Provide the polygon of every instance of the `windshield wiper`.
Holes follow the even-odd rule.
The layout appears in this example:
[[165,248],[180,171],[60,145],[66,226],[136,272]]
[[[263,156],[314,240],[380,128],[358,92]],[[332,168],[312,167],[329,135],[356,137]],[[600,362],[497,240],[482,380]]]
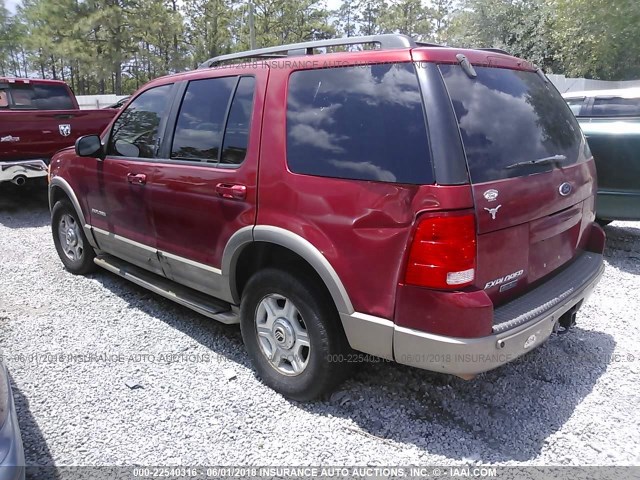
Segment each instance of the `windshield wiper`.
[[560,164],[568,158],[564,155],[554,155],[552,156],[546,157],[538,159],[527,161],[518,162],[504,167],[507,169],[519,167],[524,166],[536,165],[543,164],[554,163]]

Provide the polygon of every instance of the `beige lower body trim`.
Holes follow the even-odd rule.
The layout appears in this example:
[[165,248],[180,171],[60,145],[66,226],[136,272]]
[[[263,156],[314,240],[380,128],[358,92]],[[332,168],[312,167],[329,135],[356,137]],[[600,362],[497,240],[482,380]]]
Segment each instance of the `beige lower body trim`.
[[355,312],[351,314],[340,314],[341,321],[350,346],[355,350],[387,359],[393,360],[393,349],[394,323],[389,320],[361,313]]
[[438,335],[395,325],[392,321],[356,312],[350,315],[341,314],[341,319],[349,342],[352,348],[359,351],[395,361],[399,363],[423,369],[466,377],[491,370],[512,361],[543,343],[549,338],[562,315],[581,302],[588,298],[604,271],[604,266],[601,266],[597,273],[581,288],[561,303],[527,323],[503,332],[478,338],[460,338]]

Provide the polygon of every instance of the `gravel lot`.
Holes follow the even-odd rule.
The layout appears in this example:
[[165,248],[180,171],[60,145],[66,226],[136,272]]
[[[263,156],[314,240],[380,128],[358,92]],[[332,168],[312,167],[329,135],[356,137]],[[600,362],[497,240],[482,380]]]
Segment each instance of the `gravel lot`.
[[257,381],[242,344],[239,328],[221,325],[103,271],[86,278],[65,273],[52,245],[45,191],[1,187],[0,198],[0,344],[11,375],[28,465],[379,465],[487,463],[585,465],[640,464],[640,348],[637,340],[640,336],[640,223],[615,222],[608,227],[607,269],[604,278],[578,317],[578,327],[569,335],[554,338],[517,362],[481,376],[470,382],[387,363],[364,364],[339,392],[320,402],[301,404],[288,401]]

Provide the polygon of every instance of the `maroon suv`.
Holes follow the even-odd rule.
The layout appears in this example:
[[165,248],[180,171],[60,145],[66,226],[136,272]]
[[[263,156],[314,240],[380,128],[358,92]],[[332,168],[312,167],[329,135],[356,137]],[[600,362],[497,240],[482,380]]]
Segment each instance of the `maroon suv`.
[[[587,145],[572,112],[543,73],[526,62],[496,50],[466,50],[422,44],[396,34],[281,46],[213,58],[194,71],[155,79],[135,94],[101,137],[89,135],[55,156],[51,165],[50,199],[54,242],[66,269],[81,275],[98,265],[223,323],[239,323],[247,350],[264,382],[290,398],[310,399],[335,386],[345,375],[349,361],[371,355],[466,378],[504,364],[541,344],[554,332],[566,332],[574,323],[576,313],[603,273],[604,233],[594,222],[595,167]],[[377,48],[327,53],[324,48],[374,44]]]

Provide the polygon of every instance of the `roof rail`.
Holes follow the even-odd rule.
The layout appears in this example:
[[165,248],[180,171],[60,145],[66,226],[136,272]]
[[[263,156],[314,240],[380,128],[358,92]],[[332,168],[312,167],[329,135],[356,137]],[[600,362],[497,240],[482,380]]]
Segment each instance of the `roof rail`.
[[275,58],[284,57],[290,55],[312,55],[314,49],[318,48],[364,44],[379,44],[381,49],[388,49],[411,48],[417,46],[416,42],[409,36],[398,34],[383,34],[379,35],[352,37],[314,41],[271,47],[217,56],[203,62],[198,68],[208,68],[217,66],[224,62],[241,59]]
[[512,54],[502,49],[496,48],[476,48],[476,50],[486,51],[503,54],[510,55]]

